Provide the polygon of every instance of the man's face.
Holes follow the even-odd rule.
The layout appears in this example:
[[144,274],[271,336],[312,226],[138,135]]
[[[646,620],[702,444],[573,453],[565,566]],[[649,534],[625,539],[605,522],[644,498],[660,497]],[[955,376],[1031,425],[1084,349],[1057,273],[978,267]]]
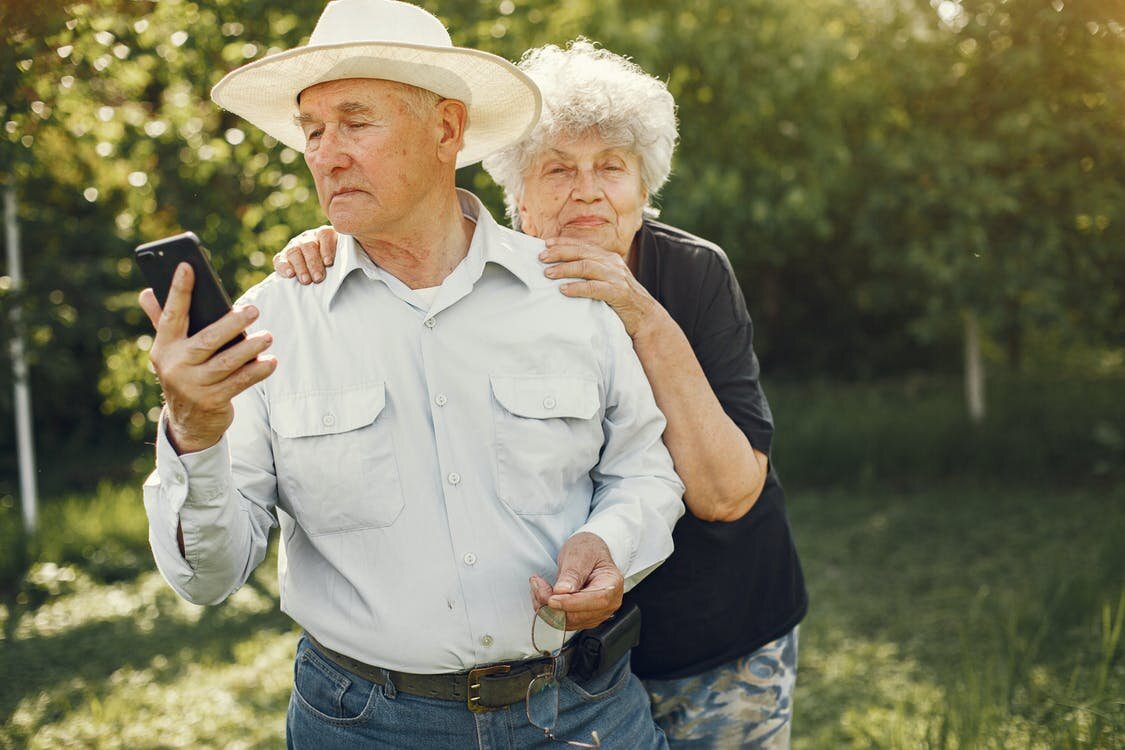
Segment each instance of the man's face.
[[366,79],[348,79],[317,84],[301,92],[298,121],[305,133],[305,160],[313,175],[322,209],[338,232],[360,237],[410,230],[411,213],[433,187],[440,167],[436,145],[442,133],[438,115],[423,118],[413,110],[404,95],[408,87],[395,82]]
[[626,256],[636,233],[640,227],[647,196],[640,174],[640,158],[628,149],[611,147],[595,134],[582,137],[551,143],[532,163],[524,175],[524,189],[519,204],[521,227],[526,233],[543,238],[562,236],[579,238]]

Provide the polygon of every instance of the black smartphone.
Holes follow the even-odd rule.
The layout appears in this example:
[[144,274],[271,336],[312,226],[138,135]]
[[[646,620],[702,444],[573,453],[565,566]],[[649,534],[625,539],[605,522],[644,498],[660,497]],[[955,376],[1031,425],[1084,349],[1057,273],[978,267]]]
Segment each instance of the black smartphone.
[[[134,258],[147,284],[152,288],[161,307],[165,306],[175,270],[180,263],[187,262],[192,266],[194,273],[194,284],[189,311],[189,337],[217,320],[232,309],[231,301],[209,261],[206,252],[193,232],[184,233],[140,245],[134,251]],[[220,351],[246,338],[244,332],[240,333],[221,347]]]

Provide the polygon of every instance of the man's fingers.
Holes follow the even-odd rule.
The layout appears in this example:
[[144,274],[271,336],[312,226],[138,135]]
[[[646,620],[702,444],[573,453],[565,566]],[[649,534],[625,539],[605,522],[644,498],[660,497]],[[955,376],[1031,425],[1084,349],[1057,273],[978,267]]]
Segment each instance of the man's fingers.
[[533,575],[529,582],[533,605],[536,610],[545,605],[546,605],[553,592],[551,585],[543,578],[537,575]]
[[271,355],[261,355],[242,366],[223,381],[219,394],[228,400],[232,399],[240,393],[270,376],[276,369],[278,362],[276,358]]
[[568,612],[581,612],[598,611],[619,605],[619,601],[622,594],[618,587],[612,586],[589,586],[573,593],[555,593],[549,599],[548,604]]
[[271,346],[273,341],[272,334],[266,331],[259,331],[249,336],[244,340],[227,349],[214,354],[207,363],[209,370],[210,379],[206,383],[214,383],[225,379],[247,364],[253,362]]
[[158,319],[156,326],[158,340],[179,339],[187,336],[191,295],[194,283],[194,273],[192,267],[187,263],[180,263],[175,270],[166,302]]
[[139,304],[149,318],[154,330],[157,328],[162,312],[161,308],[152,289],[147,287],[139,294]]
[[192,364],[199,364],[207,361],[224,345],[246,329],[258,316],[258,309],[252,305],[248,305],[231,310],[221,318],[195,334],[189,340],[189,353],[188,362]]
[[273,355],[263,354],[245,363],[224,377],[211,382],[200,381],[195,384],[200,404],[203,408],[214,409],[221,404],[227,404],[239,394],[268,377],[275,371],[278,363]]

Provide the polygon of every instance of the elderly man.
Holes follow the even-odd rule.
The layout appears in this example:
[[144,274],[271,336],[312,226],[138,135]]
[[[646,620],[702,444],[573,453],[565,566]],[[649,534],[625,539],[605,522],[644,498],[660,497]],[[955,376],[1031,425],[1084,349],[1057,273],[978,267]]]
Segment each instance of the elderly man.
[[[669,555],[682,489],[660,437],[665,425],[621,321],[600,301],[566,301],[536,258],[543,242],[500,228],[475,197],[454,187],[455,170],[521,138],[538,118],[539,91],[523,73],[495,56],[453,47],[439,20],[413,6],[388,0],[336,0],[327,6],[307,46],[265,58],[229,74],[213,91],[214,100],[305,155],[324,211],[341,234],[338,259],[324,284],[308,287],[268,279],[246,294],[243,305],[194,337],[185,336],[192,273],[181,266],[163,311],[147,289],[140,301],[158,329],[151,356],[165,395],[155,471],[145,486],[156,563],[173,588],[192,602],[217,603],[238,589],[264,557],[270,528],[281,526],[281,607],[303,627],[287,721],[289,747],[541,747],[558,739],[578,746],[665,747],[626,656],[595,675],[577,675],[567,632],[597,625],[619,606],[623,592]],[[248,339],[218,354],[221,345],[246,328]]]

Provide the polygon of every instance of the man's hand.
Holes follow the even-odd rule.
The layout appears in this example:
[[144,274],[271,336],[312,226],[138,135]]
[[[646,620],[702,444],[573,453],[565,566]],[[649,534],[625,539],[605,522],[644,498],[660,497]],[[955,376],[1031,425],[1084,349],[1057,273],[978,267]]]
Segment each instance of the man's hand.
[[561,548],[558,558],[558,573],[554,587],[539,576],[533,576],[530,581],[534,606],[536,610],[545,605],[557,610],[561,610],[566,613],[567,630],[574,631],[594,627],[610,617],[621,605],[624,587],[624,577],[613,561],[608,548],[601,538],[589,532],[581,532],[572,536]]
[[219,348],[246,328],[259,315],[256,308],[248,306],[234,310],[192,337],[187,337],[189,308],[194,279],[192,267],[182,262],[176,270],[163,311],[150,288],[141,292],[140,303],[157,331],[150,353],[150,360],[159,378],[165,399],[167,435],[178,453],[196,452],[216,444],[233,420],[233,396],[271,375],[277,365],[276,358],[261,355],[273,342],[269,332],[260,332],[216,355]]
[[284,249],[273,257],[274,271],[287,278],[296,278],[300,284],[305,285],[314,282],[319,283],[326,278],[326,268],[334,264],[337,247],[337,234],[331,226],[323,226],[313,230],[308,230],[291,239]]
[[547,248],[538,256],[541,261],[551,264],[544,272],[546,276],[557,279],[570,278],[582,280],[563,284],[560,290],[568,296],[599,299],[608,303],[622,320],[629,335],[635,337],[645,322],[662,309],[635,277],[620,254],[606,250],[585,241],[568,237],[546,238]]

